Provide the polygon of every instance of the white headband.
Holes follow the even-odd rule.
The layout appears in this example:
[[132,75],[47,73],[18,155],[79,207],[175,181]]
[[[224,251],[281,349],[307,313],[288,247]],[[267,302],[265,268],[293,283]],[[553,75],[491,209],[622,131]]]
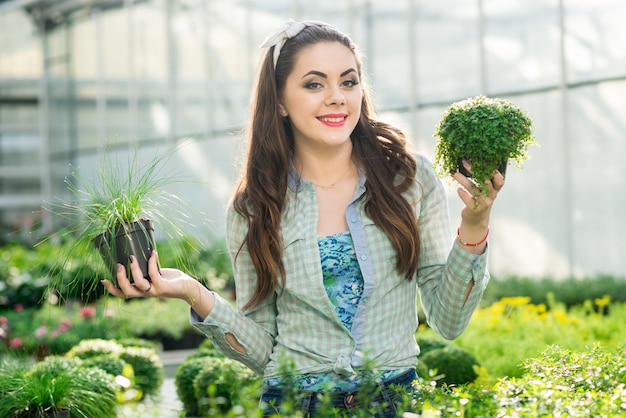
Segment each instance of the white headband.
[[307,27],[315,26],[320,27],[326,27],[331,25],[323,22],[310,20],[299,22],[289,19],[288,21],[267,36],[260,46],[260,48],[269,48],[274,46],[273,57],[274,68],[275,68],[280,54],[281,49],[287,40],[294,37]]

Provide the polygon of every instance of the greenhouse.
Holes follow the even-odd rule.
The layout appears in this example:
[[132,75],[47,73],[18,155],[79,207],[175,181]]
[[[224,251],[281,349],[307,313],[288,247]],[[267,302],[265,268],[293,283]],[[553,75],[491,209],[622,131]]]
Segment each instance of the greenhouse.
[[[197,184],[181,185],[176,192],[206,214],[206,236],[223,235],[223,209],[237,178],[251,87],[261,51],[258,46],[268,31],[288,18],[324,20],[350,33],[362,49],[378,112],[406,130],[418,151],[432,158],[435,141],[432,136],[441,113],[454,101],[477,95],[507,98],[526,110],[533,119],[540,148],[530,148],[531,158],[521,170],[510,169],[506,190],[493,216],[491,268],[494,274],[563,277],[624,273],[621,239],[626,228],[622,213],[625,146],[626,32],[622,23],[626,8],[620,1],[538,0],[522,2],[496,0],[444,1],[394,0],[306,1],[97,0],[87,1],[5,0],[0,3],[0,203],[0,221],[7,232],[27,234],[30,227],[49,231],[56,223],[40,210],[42,203],[67,194],[63,179],[76,169],[88,176],[104,149],[138,146],[144,155],[185,141],[170,163]],[[454,187],[450,187],[453,226],[458,216]]]
[[[451,302],[417,300],[415,337],[420,349],[412,394],[402,399],[406,416],[625,416],[626,267],[624,263],[626,148],[626,3],[622,0],[258,0],[0,0],[0,416],[89,416],[100,417],[257,416],[262,380],[224,329],[220,334],[231,353],[225,356],[213,335],[190,323],[189,306],[196,307],[193,296],[164,298],[151,278],[137,281],[130,297],[99,281],[132,267],[128,256],[102,264],[104,238],[79,240],[83,220],[94,213],[84,194],[116,194],[122,208],[133,204],[102,175],[109,166],[121,184],[130,178],[158,197],[148,203],[169,213],[173,234],[156,229],[160,267],[179,267],[193,277],[201,296],[212,294],[207,323],[212,310],[248,320],[254,309],[226,310],[237,302],[232,263],[225,248],[226,210],[243,169],[253,90],[267,34],[289,19],[324,21],[350,35],[362,51],[364,74],[378,118],[403,129],[413,150],[436,161],[441,122],[453,105],[470,99],[507,101],[523,111],[531,122],[535,143],[520,167],[508,161],[505,186],[493,208],[488,233],[480,243],[465,243],[460,236],[462,202],[452,177],[442,176],[450,208],[450,243],[458,232],[458,247],[488,243],[489,283],[459,335],[445,335],[425,317],[428,306],[448,316]],[[345,362],[372,378],[359,344],[370,335],[329,315],[354,343]],[[285,338],[276,325],[292,312],[276,302],[263,330],[270,357]],[[408,321],[385,321],[385,339],[376,334],[368,343],[385,355],[403,350],[392,328]],[[308,320],[292,340],[304,353],[328,335]],[[384,310],[372,311],[370,293],[353,304],[370,315],[354,327],[367,327],[397,308],[396,299]],[[302,285],[301,305],[310,305],[315,286]],[[470,284],[457,310],[464,310],[476,280],[473,263]],[[351,416],[372,417],[371,409],[353,409]],[[142,218],[142,228],[151,232],[152,224]],[[291,364],[279,364],[288,378]],[[397,283],[385,295],[404,289]],[[381,383],[365,379],[359,387]],[[403,294],[412,311],[414,299]]]

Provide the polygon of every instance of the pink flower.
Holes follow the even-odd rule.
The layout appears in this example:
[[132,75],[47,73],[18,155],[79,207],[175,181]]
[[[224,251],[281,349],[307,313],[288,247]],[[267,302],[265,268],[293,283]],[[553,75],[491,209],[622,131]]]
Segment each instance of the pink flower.
[[60,327],[68,328],[69,329],[72,325],[71,321],[67,318],[62,318],[60,322]]
[[38,327],[34,332],[35,337],[40,338],[44,338],[47,333],[48,330],[46,325],[41,325],[43,326]]
[[16,337],[16,338],[11,339],[9,342],[9,347],[12,348],[20,348],[23,346],[23,342],[21,338]]
[[16,312],[20,312],[23,311],[24,308],[22,304],[16,304],[15,306],[14,304],[14,309]]
[[94,318],[96,315],[96,309],[92,307],[85,307],[79,310],[79,315],[84,318]]
[[3,326],[8,324],[8,319],[4,316],[0,316],[0,325],[4,325]]

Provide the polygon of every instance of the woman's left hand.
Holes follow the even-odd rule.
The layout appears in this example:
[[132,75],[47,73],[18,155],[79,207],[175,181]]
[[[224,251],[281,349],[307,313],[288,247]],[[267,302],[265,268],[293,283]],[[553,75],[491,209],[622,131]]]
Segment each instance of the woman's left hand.
[[[460,186],[457,190],[459,196],[465,205],[461,212],[462,221],[469,227],[480,227],[484,228],[488,227],[491,210],[494,202],[505,183],[504,177],[497,169],[493,174],[492,178],[485,181],[482,194],[474,181],[459,172],[454,173],[453,177],[457,180]],[[471,166],[468,162],[464,161],[466,169],[471,172]]]
[[[457,190],[460,198],[465,204],[461,211],[461,223],[459,227],[457,240],[466,251],[476,254],[480,254],[484,252],[487,244],[487,238],[489,234],[489,228],[490,216],[493,204],[505,182],[504,176],[496,170],[491,179],[486,180],[481,192],[474,181],[459,172],[454,173],[453,177],[459,182],[460,186]],[[463,161],[465,168],[471,172],[471,166],[467,161]]]

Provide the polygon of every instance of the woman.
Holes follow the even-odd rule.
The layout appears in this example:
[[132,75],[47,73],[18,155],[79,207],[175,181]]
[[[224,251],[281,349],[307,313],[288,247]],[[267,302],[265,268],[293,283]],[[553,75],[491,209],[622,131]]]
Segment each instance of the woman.
[[135,285],[131,285],[121,265],[117,277],[120,289],[105,281],[108,292],[121,297],[173,297],[185,300],[191,306],[191,320],[225,355],[238,360],[265,377],[262,399],[266,414],[280,409],[283,382],[279,368],[284,355],[293,362],[304,415],[315,415],[320,393],[327,393],[334,407],[349,409],[358,405],[359,373],[366,358],[372,366],[379,389],[373,401],[389,406],[385,416],[395,415],[393,385],[409,387],[416,376],[417,288],[430,326],[446,339],[456,338],[466,327],[489,279],[486,269],[488,225],[493,202],[505,181],[498,171],[488,183],[488,194],[474,197],[475,185],[459,172],[452,175],[460,183],[459,195],[464,203],[456,240],[451,240],[445,191],[426,158],[409,152],[403,132],[376,119],[363,80],[361,60],[355,44],[344,34],[323,22],[288,22],[265,41],[266,51],[253,97],[247,164],[227,212],[227,240],[235,274],[238,310],[179,270],[156,268],[156,254],[150,259],[150,282],[142,278],[135,263],[130,263]]

